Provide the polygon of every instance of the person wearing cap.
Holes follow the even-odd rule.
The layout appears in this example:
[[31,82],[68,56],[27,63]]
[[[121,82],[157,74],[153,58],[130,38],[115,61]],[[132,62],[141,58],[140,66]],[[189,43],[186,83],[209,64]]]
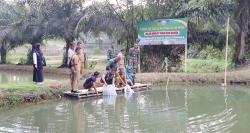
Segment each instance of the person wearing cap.
[[130,48],[129,53],[129,66],[132,66],[133,70],[134,68],[134,73],[138,72],[138,67],[140,55],[139,47],[137,43],[135,43],[133,47],[134,48]]
[[77,47],[75,51],[75,53],[72,57],[71,61],[70,62],[71,66],[70,64],[71,76],[70,75],[71,84],[71,92],[74,93],[79,93],[78,89],[79,85],[80,77],[81,73],[80,75],[80,65],[81,63],[79,59],[79,56],[81,48],[79,47]]

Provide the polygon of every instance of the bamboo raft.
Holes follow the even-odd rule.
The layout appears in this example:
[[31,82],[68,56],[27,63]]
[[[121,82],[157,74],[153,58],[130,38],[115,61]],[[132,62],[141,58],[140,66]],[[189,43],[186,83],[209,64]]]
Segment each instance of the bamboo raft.
[[[77,93],[73,93],[70,91],[68,91],[64,92],[64,95],[68,97],[80,99],[95,97],[96,97],[96,94],[94,90],[93,89],[90,91],[86,90],[88,89],[84,89],[82,90],[78,90],[81,92]],[[135,83],[135,85],[131,87],[135,92],[149,90],[151,85],[152,84],[147,84]],[[103,87],[98,87],[97,90],[99,94],[99,96],[102,96]],[[118,94],[123,92],[124,90],[124,88],[117,88],[116,91]]]

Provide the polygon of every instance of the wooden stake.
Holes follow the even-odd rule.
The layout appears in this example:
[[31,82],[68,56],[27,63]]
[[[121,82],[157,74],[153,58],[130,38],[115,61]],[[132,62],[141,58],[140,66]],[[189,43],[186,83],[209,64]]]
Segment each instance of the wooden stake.
[[227,30],[226,41],[225,56],[225,70],[224,81],[224,85],[222,86],[227,86],[227,68],[228,62],[227,64],[228,60],[228,45],[229,31],[229,18],[228,16],[227,23]]

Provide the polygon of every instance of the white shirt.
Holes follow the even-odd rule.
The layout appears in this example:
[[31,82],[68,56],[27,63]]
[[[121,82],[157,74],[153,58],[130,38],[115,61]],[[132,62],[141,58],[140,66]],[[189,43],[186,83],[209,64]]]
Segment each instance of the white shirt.
[[36,65],[37,65],[37,57],[36,53],[33,53],[33,64]]
[[74,53],[74,49],[73,51],[70,47],[68,50],[68,55],[67,59],[68,58],[67,63],[68,65],[70,61],[75,52]]

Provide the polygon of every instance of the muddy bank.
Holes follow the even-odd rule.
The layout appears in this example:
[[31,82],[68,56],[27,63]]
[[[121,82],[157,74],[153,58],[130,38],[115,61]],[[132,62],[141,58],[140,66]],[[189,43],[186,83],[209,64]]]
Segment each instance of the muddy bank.
[[[137,82],[150,83],[156,84],[161,83],[166,83],[168,80],[169,77],[169,82],[185,83],[192,84],[219,84],[219,85],[224,82],[224,74],[222,73],[217,73],[201,74],[187,73],[189,74],[179,73],[167,73],[169,74],[163,73],[140,73],[142,74],[137,74],[136,79]],[[239,74],[229,74],[227,77],[227,83],[231,85],[250,85],[250,75],[243,76]]]
[[[147,83],[153,83],[151,84],[167,82],[168,78],[170,82],[182,82],[200,84],[221,84],[224,80],[224,73],[173,73],[138,73],[136,76],[136,82]],[[227,81],[228,83],[233,84],[237,84],[250,85],[250,67],[246,67],[241,69],[233,70],[228,72]],[[68,79],[70,74],[68,68],[61,68],[45,67],[44,70],[45,76],[56,77],[60,78],[61,79]],[[31,74],[32,74],[33,70],[32,66],[28,66],[8,65],[0,65],[0,71],[16,73]],[[83,75],[83,79],[87,77],[96,70],[85,70]]]

